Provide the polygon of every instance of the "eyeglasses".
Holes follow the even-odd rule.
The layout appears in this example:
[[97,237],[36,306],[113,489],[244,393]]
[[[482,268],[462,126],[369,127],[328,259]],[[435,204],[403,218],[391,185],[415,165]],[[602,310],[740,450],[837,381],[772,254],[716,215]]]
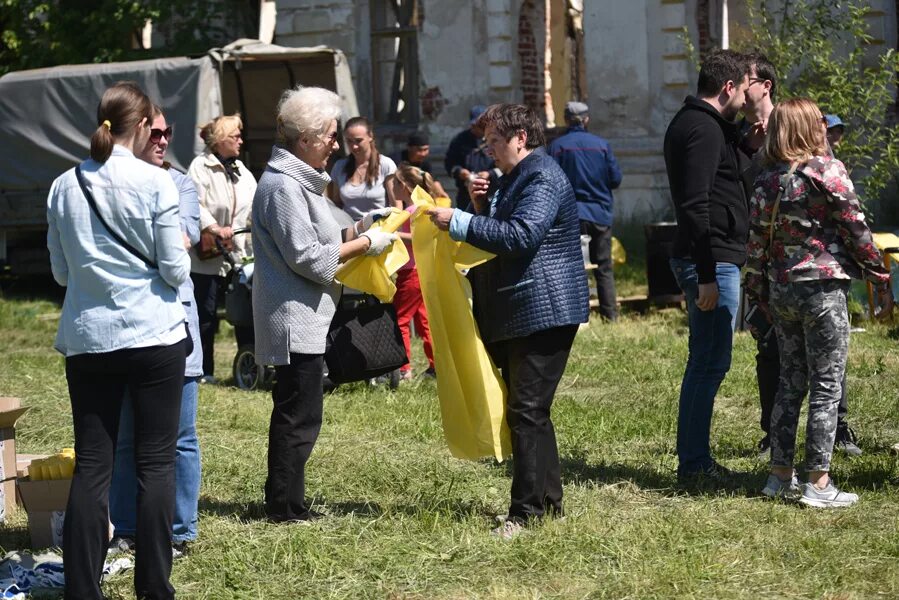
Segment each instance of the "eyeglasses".
[[748,80],[750,86],[756,83],[762,83],[768,80],[764,78],[752,77]]
[[338,137],[337,131],[336,130],[329,135],[321,134],[318,136],[320,140],[330,145],[336,141]]
[[150,133],[150,142],[154,144],[159,144],[163,136],[167,141],[171,141],[173,134],[173,130],[171,125],[164,130],[156,128],[151,128]]

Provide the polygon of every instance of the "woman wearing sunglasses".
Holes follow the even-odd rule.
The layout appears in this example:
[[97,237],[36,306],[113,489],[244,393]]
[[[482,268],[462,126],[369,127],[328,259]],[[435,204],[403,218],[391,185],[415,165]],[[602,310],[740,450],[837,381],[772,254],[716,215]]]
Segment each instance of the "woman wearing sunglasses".
[[[216,309],[218,299],[224,292],[225,278],[230,268],[227,262],[215,252],[215,246],[206,243],[215,237],[219,238],[233,259],[239,263],[252,252],[248,235],[231,236],[233,231],[248,226],[251,206],[257,183],[251,172],[238,158],[242,144],[242,121],[239,114],[216,117],[201,128],[200,135],[206,145],[205,151],[192,161],[188,172],[196,187],[200,205],[201,242],[191,250],[191,276],[193,280],[199,317],[203,356],[203,376],[200,383],[214,383],[214,338],[218,328]],[[252,329],[239,327],[234,330],[239,344],[253,344]]]
[[[173,551],[176,557],[186,551],[187,544],[197,538],[197,513],[201,473],[200,453],[196,425],[198,390],[198,380],[202,373],[202,351],[199,336],[197,312],[192,281],[188,278],[178,289],[179,298],[187,314],[193,349],[187,357],[182,390],[175,467],[176,500],[172,536]],[[122,409],[110,497],[110,517],[115,529],[115,537],[110,544],[110,549],[116,551],[133,550],[136,531],[137,499],[134,446],[134,412],[129,403],[125,403]],[[192,180],[165,161],[166,152],[172,138],[172,129],[159,108],[155,105],[149,140],[142,149],[135,151],[136,157],[152,165],[165,169],[178,190],[181,231],[185,248],[189,249],[200,240],[199,224],[200,214],[196,190]]]

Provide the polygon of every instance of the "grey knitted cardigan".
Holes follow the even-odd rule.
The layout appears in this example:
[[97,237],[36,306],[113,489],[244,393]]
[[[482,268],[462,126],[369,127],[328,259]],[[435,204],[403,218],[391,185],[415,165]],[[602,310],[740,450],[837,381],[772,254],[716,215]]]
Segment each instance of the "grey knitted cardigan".
[[289,353],[310,354],[324,354],[327,334],[340,293],[340,286],[334,280],[339,260],[339,250],[342,239],[341,228],[333,217],[327,199],[321,195],[331,179],[327,173],[317,171],[283,148],[275,145],[265,171],[259,181],[253,202],[252,214],[255,260],[252,295],[255,333],[255,353],[258,364],[275,365],[289,364]]

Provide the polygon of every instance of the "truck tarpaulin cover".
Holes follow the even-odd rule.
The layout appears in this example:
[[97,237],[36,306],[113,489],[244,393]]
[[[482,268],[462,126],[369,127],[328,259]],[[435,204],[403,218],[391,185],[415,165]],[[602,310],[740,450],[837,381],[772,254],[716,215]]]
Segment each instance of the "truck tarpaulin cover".
[[[6,192],[46,190],[55,178],[88,156],[89,138],[97,127],[96,110],[103,92],[118,80],[137,80],[148,96],[166,110],[168,120],[175,124],[175,135],[167,157],[175,166],[184,170],[204,146],[193,127],[220,114],[222,105],[218,73],[208,57],[193,59],[182,57],[118,63],[65,66],[12,73],[0,78],[0,139],[16,142],[0,144],[0,185]],[[170,114],[167,107],[177,107]],[[184,132],[178,127],[184,122]]]

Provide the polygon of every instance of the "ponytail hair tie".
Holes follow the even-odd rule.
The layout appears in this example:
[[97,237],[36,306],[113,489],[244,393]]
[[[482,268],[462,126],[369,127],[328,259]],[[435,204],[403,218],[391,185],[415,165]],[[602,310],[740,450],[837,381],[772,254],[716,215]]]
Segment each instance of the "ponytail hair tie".
[[107,129],[111,131],[111,122],[108,120],[104,120],[101,124],[101,125],[106,127]]

